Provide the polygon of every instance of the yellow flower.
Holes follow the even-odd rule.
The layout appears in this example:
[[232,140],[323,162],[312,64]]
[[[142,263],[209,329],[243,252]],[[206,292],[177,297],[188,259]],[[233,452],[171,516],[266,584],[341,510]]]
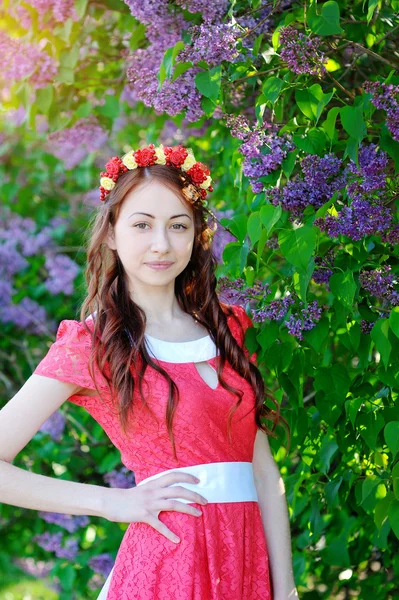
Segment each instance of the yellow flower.
[[165,165],[166,163],[166,158],[163,149],[163,145],[159,145],[161,146],[155,148],[154,150],[157,158],[156,163]]
[[106,190],[112,190],[115,186],[115,182],[110,178],[106,177],[102,177],[100,180],[100,185]]
[[122,163],[130,170],[134,169],[138,167],[137,163],[133,155],[133,151],[130,151],[122,157]]
[[187,171],[197,162],[193,154],[189,153],[188,154],[184,162],[182,163],[181,168],[183,171]]
[[200,184],[200,187],[203,189],[209,189],[207,188],[211,185],[212,179],[210,176],[207,176],[206,180]]

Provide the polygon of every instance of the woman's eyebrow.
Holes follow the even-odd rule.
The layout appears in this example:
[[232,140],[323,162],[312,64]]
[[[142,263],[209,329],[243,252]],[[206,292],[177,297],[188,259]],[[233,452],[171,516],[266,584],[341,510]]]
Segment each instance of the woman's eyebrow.
[[[131,218],[133,215],[138,214],[144,215],[154,219],[156,217],[148,213],[140,212],[134,212],[136,213],[132,213],[128,218]],[[174,219],[174,218],[186,216],[187,217],[191,220],[191,218],[188,214],[184,213],[181,214],[170,216],[170,219]]]

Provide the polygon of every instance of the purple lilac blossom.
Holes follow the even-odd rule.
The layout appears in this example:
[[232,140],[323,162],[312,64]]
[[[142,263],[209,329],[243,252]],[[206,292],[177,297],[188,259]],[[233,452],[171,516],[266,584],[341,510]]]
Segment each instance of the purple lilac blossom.
[[269,123],[265,122],[260,126],[255,119],[252,129],[247,117],[225,114],[226,125],[230,130],[231,134],[244,142],[238,149],[240,153],[244,155],[243,170],[243,174],[249,178],[252,190],[255,194],[264,191],[265,184],[259,179],[268,175],[279,167],[289,152],[294,149],[294,145],[289,134],[283,134],[278,137],[277,132],[266,133],[265,129],[269,128],[273,129]]
[[324,220],[320,218],[314,221],[314,225],[318,226],[321,230],[327,233],[329,237],[336,238],[340,235],[345,235],[353,240],[358,241],[364,237],[370,235],[377,235],[382,233],[392,224],[393,215],[388,207],[384,207],[381,203],[364,200],[354,199],[350,206],[344,206],[337,217],[331,215],[327,215]]
[[267,305],[260,309],[256,311],[256,314],[254,314],[254,322],[262,322],[266,319],[273,320],[279,320],[284,318],[289,309],[289,307],[295,303],[295,298],[291,295],[287,295],[283,297],[273,300]]
[[206,119],[201,127],[194,127],[190,126],[190,123],[185,117],[179,125],[170,119],[166,119],[161,132],[158,137],[159,141],[165,146],[171,145],[172,146],[180,143],[184,145],[189,137],[201,138],[205,135],[209,127],[212,123],[212,119]]
[[153,51],[152,47],[147,48],[140,48],[128,59],[127,74],[128,83],[125,87],[122,98],[129,103],[141,101],[148,107],[153,107],[157,114],[165,113],[171,116],[175,116],[185,110],[185,118],[191,122],[197,121],[204,113],[200,103],[202,97],[195,84],[195,75],[202,70],[198,66],[189,69],[178,77],[174,82],[166,78],[158,92],[158,77],[159,67],[163,57],[163,51],[159,52]]
[[228,277],[223,276],[218,279],[217,286],[217,293],[219,301],[231,305],[243,305],[246,301],[246,296],[245,289],[243,289],[245,282],[243,278],[238,278],[232,282]]
[[312,37],[299,32],[293,26],[288,26],[280,29],[280,43],[282,46],[280,53],[281,58],[286,61],[289,69],[295,73],[300,74],[306,73],[319,76],[323,75],[326,71],[324,64],[326,61],[326,57],[320,50],[322,39],[318,37]]
[[66,295],[72,295],[74,292],[74,287],[73,283],[80,271],[80,267],[72,259],[66,255],[61,254],[53,255],[48,254],[45,263],[45,267],[49,274],[49,276],[44,283],[47,290],[53,295],[63,293]]
[[217,0],[213,2],[209,2],[209,0],[176,0],[176,4],[192,13],[200,13],[205,22],[221,22],[228,9],[229,5],[228,0]]
[[195,64],[201,61],[205,61],[208,65],[212,67],[217,65],[224,61],[234,63],[245,58],[237,51],[237,43],[242,34],[240,28],[235,24],[230,23],[210,26],[204,22],[200,25],[194,25],[189,28],[188,33],[192,36],[191,43],[187,45],[182,49],[177,56],[177,62],[184,62],[189,61]]
[[376,322],[370,322],[365,320],[361,320],[360,324],[361,332],[366,335],[370,333],[375,323]]
[[[288,329],[289,333],[300,340],[304,340],[302,332],[310,330],[314,328],[316,324],[320,319],[322,312],[322,308],[318,306],[317,300],[312,301],[314,302],[308,304],[307,308],[302,308],[298,311],[291,314],[284,324]],[[298,305],[303,306],[305,305],[301,300]]]
[[399,305],[399,293],[395,287],[398,283],[397,276],[391,272],[391,265],[384,265],[374,270],[362,270],[359,275],[359,280],[361,287],[367,291],[373,296],[382,300],[382,307],[389,309],[390,307]]
[[[38,26],[41,31],[43,28],[52,29],[61,23],[63,23],[68,19],[75,21],[80,19],[75,9],[73,0],[24,0],[24,4],[29,5],[37,11]],[[21,26],[27,30],[31,30],[33,26],[31,14],[27,8],[17,2],[9,4],[8,9],[9,15],[17,19]]]
[[70,533],[74,532],[78,529],[82,527],[86,527],[90,522],[89,518],[85,515],[81,516],[75,516],[67,514],[57,513],[53,512],[39,511],[39,517],[41,518],[46,522],[55,524],[65,529]]
[[399,85],[388,84],[384,82],[373,82],[367,81],[364,86],[364,90],[372,95],[371,101],[376,107],[385,111],[387,115],[386,122],[387,127],[391,134],[393,139],[399,142]]
[[49,552],[53,552],[59,558],[65,558],[71,560],[77,556],[78,550],[78,540],[71,538],[66,539],[64,547],[62,544],[62,532],[53,533],[45,532],[45,533],[34,536],[33,541],[37,543],[40,547]]
[[392,226],[392,228],[384,232],[381,236],[381,238],[384,243],[388,243],[394,246],[399,243],[399,223],[397,223]]
[[88,563],[89,567],[98,574],[102,575],[107,578],[113,567],[115,562],[114,558],[108,553],[103,553],[98,555],[91,558]]
[[45,309],[39,303],[26,296],[17,304],[13,304],[0,308],[0,321],[3,323],[12,323],[16,325],[21,329],[40,335],[49,332],[44,328],[43,323],[44,323],[53,327],[54,323],[49,324]]
[[374,143],[367,146],[362,145],[359,149],[359,167],[351,160],[343,172],[348,181],[348,194],[352,199],[350,206],[344,206],[337,216],[328,215],[324,218],[315,219],[314,224],[331,237],[337,237],[341,235],[345,235],[357,241],[368,235],[383,234],[392,226],[393,215],[390,209],[383,204],[386,184],[386,177],[385,170],[388,163],[386,153],[378,149]]
[[159,51],[163,52],[177,43],[181,38],[182,31],[190,26],[190,23],[185,20],[183,15],[180,11],[172,10],[168,3],[161,3],[154,0],[123,0],[130,10],[132,15],[140,22],[146,26],[146,36],[151,45],[151,49],[155,52]]
[[280,247],[277,236],[273,236],[266,241],[266,246],[271,249],[274,250],[276,250],[280,248]]
[[101,126],[95,117],[80,118],[72,127],[63,129],[49,134],[46,150],[51,154],[64,161],[65,169],[72,169],[77,165],[86,157],[88,153],[96,151],[104,145],[108,138],[107,132],[103,130]]
[[314,260],[316,267],[313,272],[312,278],[316,283],[320,284],[324,284],[327,290],[329,290],[329,280],[333,273],[332,269],[334,260],[334,249],[332,248],[322,257],[320,256],[315,256]]
[[[0,309],[6,306],[11,303],[11,300],[13,295],[16,291],[12,286],[11,282],[10,281],[2,280],[0,278]],[[1,260],[1,252],[0,254],[0,262]]]
[[[212,252],[216,260],[220,264],[224,263],[222,258],[224,249],[227,243],[235,241],[236,237],[234,236],[221,225],[222,224],[217,223],[217,228],[212,240]],[[231,209],[225,211],[213,210],[215,217],[219,220],[223,218],[230,218],[235,212]],[[207,222],[210,224],[210,221]]]
[[66,422],[65,416],[63,414],[60,410],[57,410],[43,423],[39,430],[40,431],[49,434],[52,439],[56,441],[60,440],[64,431]]
[[351,198],[362,198],[364,195],[373,193],[373,197],[382,195],[386,184],[386,168],[388,164],[388,157],[386,153],[378,149],[376,144],[370,144],[367,146],[360,146],[358,156],[359,167],[351,160],[346,167],[345,172],[348,178],[348,193]]
[[108,485],[113,488],[123,488],[125,489],[136,486],[134,473],[125,467],[121,467],[120,471],[114,470],[109,473],[105,474],[103,478]]
[[50,572],[54,565],[54,561],[48,561],[36,560],[31,557],[20,557],[13,559],[12,563],[17,566],[24,572],[34,577],[39,578],[43,578],[47,576]]
[[[63,217],[55,217],[49,221],[49,225],[36,232],[37,225],[33,219],[23,217],[8,210],[1,215],[0,224],[0,279],[1,283],[0,290],[0,323],[13,323],[19,327],[38,334],[49,333],[49,329],[57,324],[48,322],[45,309],[35,301],[26,296],[17,304],[12,304],[12,296],[18,291],[12,287],[12,277],[29,268],[29,263],[25,257],[41,255],[53,254],[56,248],[56,244],[52,236],[53,229],[65,224],[68,220]],[[67,285],[72,273],[72,268],[69,262],[69,280],[65,282],[65,274],[63,284]],[[67,262],[71,260],[67,257]]]
[[315,155],[308,155],[303,158],[300,165],[303,177],[301,179],[299,174],[296,178],[289,181],[281,188],[276,187],[266,190],[266,198],[275,206],[281,205],[283,209],[289,212],[295,217],[301,217],[304,211],[308,206],[312,206],[316,210],[330,200],[334,193],[346,186],[346,175],[341,170],[342,161],[331,152],[320,158]]
[[15,83],[23,79],[27,78],[32,88],[37,89],[45,87],[50,83],[52,83],[57,72],[56,63],[54,59],[45,51],[40,49],[40,44],[36,45],[25,42],[25,43],[16,38],[9,38],[4,31],[0,29],[0,54],[2,58],[2,67],[0,81],[4,89],[9,89]]

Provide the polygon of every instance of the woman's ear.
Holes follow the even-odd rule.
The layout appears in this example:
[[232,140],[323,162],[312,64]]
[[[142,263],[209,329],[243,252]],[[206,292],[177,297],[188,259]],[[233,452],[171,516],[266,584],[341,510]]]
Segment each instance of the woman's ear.
[[111,250],[116,250],[116,246],[114,236],[114,231],[111,225],[109,225],[109,228],[108,233],[105,239],[105,242]]

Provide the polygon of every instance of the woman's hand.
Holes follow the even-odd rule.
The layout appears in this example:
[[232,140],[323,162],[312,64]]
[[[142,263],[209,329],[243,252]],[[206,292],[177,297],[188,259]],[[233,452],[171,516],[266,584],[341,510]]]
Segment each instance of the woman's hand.
[[181,540],[157,517],[161,511],[176,511],[201,517],[202,513],[195,507],[172,498],[183,498],[198,504],[207,504],[207,500],[198,493],[181,486],[167,487],[174,483],[181,482],[198,483],[198,479],[189,473],[177,472],[171,472],[138,486],[126,489],[114,488],[110,489],[106,488],[106,493],[104,499],[104,508],[102,512],[103,517],[113,522],[120,522],[124,523],[137,522],[147,523],[171,541],[177,543]]

